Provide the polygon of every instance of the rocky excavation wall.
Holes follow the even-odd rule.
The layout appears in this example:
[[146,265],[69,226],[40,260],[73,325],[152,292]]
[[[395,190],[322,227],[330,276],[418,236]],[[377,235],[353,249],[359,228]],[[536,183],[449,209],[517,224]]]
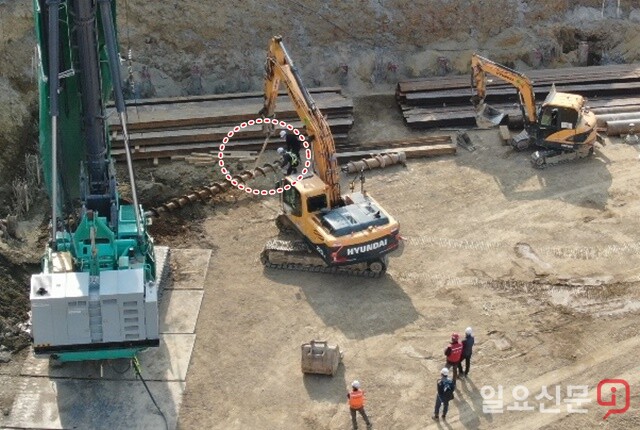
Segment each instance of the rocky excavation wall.
[[[231,2],[119,0],[119,35],[123,56],[131,48],[133,55],[134,94],[140,96],[233,92],[260,89],[263,61],[268,40],[273,35],[281,33],[308,86],[341,85],[353,95],[391,89],[398,79],[450,73],[467,73],[470,54],[476,50],[496,60],[524,70],[531,67],[572,65],[578,62],[577,48],[580,41],[590,42],[590,63],[638,61],[640,54],[640,0],[622,1],[620,12],[616,11],[616,1],[606,1],[603,14],[601,0],[572,1],[568,0],[419,0],[408,2],[401,0],[275,0],[271,1],[247,0]],[[7,185],[27,151],[34,150],[33,115],[37,106],[32,62],[34,42],[31,0],[0,0],[0,153],[0,216],[6,215],[10,194]],[[128,75],[126,63],[122,74]]]

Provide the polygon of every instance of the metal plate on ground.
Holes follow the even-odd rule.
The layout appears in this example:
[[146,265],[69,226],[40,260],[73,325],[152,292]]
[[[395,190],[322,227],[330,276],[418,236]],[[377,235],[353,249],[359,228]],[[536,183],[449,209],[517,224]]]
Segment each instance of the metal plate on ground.
[[171,289],[202,289],[204,285],[204,281],[212,252],[211,250],[203,249],[172,249],[171,259],[173,270],[173,281]]
[[[3,426],[25,428],[67,429],[71,428],[94,429],[142,428],[157,429],[165,428],[162,416],[158,412],[142,383],[138,381],[115,381],[31,377],[19,379],[18,392],[11,413],[3,422]],[[185,386],[185,382],[161,382],[149,381],[148,386],[167,420],[168,428],[172,429],[176,427],[179,408]]]
[[201,290],[175,290],[167,289],[163,295],[162,302],[160,306],[160,333],[194,333],[198,315],[204,292]]

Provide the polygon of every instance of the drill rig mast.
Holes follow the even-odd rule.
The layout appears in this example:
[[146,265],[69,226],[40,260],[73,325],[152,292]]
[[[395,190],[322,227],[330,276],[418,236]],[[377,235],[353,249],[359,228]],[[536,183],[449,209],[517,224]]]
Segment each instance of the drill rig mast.
[[[95,360],[132,357],[143,348],[159,345],[157,291],[153,242],[146,230],[146,219],[138,203],[129,150],[115,23],[116,4],[114,0],[34,0],[38,61],[38,81],[40,97],[40,143],[45,181],[51,204],[51,237],[42,261],[42,272],[31,277],[31,297],[34,351],[38,355],[48,355],[63,361]],[[112,93],[124,133],[133,204],[126,204],[119,197],[105,118],[105,103]]]

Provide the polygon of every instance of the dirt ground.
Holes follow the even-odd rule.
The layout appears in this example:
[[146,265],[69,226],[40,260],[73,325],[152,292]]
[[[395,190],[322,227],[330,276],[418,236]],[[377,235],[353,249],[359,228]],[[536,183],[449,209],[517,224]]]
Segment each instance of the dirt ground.
[[[178,236],[156,236],[173,246],[213,248],[179,423],[180,428],[248,429],[349,429],[345,390],[352,379],[360,380],[367,394],[367,409],[376,429],[464,428],[469,429],[521,429],[637,428],[640,423],[633,402],[628,412],[602,419],[607,409],[596,402],[596,385],[605,378],[625,378],[636,396],[640,381],[630,358],[640,352],[640,343],[634,335],[640,305],[637,230],[639,164],[637,148],[614,141],[599,150],[594,158],[535,171],[529,164],[529,153],[516,153],[500,144],[496,130],[471,132],[477,150],[439,159],[410,161],[406,168],[395,167],[367,175],[367,190],[400,221],[405,243],[402,252],[392,258],[387,275],[379,281],[263,269],[257,259],[264,242],[277,234],[273,221],[279,209],[276,199],[236,196],[190,212],[190,226]],[[435,396],[435,382],[443,363],[443,350],[452,331],[462,332],[472,325],[477,341],[469,380],[461,380],[446,423],[430,420]],[[356,115],[361,115],[353,135],[368,139],[398,137],[405,130],[393,110],[384,109],[390,97],[356,99]],[[337,343],[344,352],[344,363],[335,377],[303,376],[300,370],[300,344],[315,338]],[[514,402],[513,389],[522,384],[531,391],[527,400],[536,410],[484,414],[481,388],[503,386],[505,408]],[[588,386],[587,413],[568,413],[565,403],[569,386]],[[556,386],[561,390],[560,413],[540,413],[540,403],[554,407]],[[537,400],[544,386],[554,400]]]

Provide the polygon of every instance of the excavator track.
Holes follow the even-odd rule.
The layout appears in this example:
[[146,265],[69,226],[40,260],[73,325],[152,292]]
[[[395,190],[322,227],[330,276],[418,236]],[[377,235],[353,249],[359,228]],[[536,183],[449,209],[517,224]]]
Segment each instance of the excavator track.
[[261,255],[261,262],[266,267],[274,269],[291,270],[308,272],[336,274],[360,277],[373,278],[379,278],[386,272],[386,261],[380,260],[349,265],[341,266],[330,266],[326,265],[319,255],[309,248],[307,244],[302,240],[296,239],[292,240],[280,239],[275,239],[268,241]]
[[536,169],[543,169],[549,166],[562,164],[593,155],[594,151],[594,147],[585,145],[577,151],[560,151],[556,150],[536,151],[532,154],[531,162]]

